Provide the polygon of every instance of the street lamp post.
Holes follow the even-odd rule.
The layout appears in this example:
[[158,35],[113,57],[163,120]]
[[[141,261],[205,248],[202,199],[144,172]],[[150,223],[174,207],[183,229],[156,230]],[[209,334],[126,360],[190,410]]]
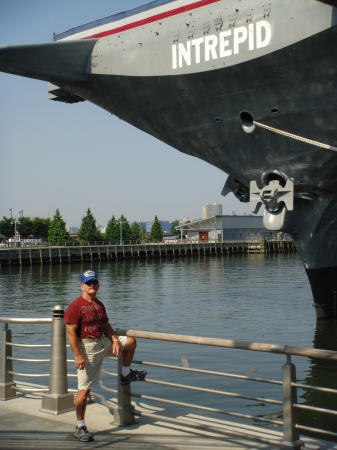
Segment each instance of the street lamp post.
[[120,220],[120,245],[123,245],[122,230],[122,217]]
[[17,224],[20,224],[20,221],[19,220],[15,218],[11,223],[15,225],[15,245],[13,246],[17,247]]

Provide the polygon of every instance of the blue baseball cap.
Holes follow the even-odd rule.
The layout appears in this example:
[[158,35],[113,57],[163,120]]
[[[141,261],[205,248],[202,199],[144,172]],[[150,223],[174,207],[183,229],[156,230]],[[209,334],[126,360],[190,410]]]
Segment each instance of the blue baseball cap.
[[81,276],[81,283],[84,283],[91,280],[95,280],[98,281],[97,274],[96,276],[96,271],[92,270],[84,270]]

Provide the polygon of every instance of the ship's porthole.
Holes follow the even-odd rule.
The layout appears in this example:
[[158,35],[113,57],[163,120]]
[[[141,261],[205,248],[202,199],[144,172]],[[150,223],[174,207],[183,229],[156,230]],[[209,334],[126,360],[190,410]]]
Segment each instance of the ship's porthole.
[[221,117],[217,117],[214,119],[216,123],[222,123],[222,121]]
[[279,109],[277,107],[273,107],[272,109],[271,107],[271,113],[274,114],[278,114],[279,113]]

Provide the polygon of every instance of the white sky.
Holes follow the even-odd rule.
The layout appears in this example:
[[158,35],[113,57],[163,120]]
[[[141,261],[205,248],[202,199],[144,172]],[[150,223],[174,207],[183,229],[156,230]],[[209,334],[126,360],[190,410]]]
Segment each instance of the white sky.
[[[249,212],[249,205],[240,203],[231,193],[225,199],[220,194],[227,177],[222,171],[200,160],[183,154],[125,123],[101,109],[87,102],[71,105],[48,101],[47,83],[0,73],[0,216],[10,217],[10,207],[15,218],[22,209],[25,216],[53,217],[57,207],[68,225],[79,225],[89,206],[100,226],[104,226],[114,213],[117,218],[122,214],[130,221],[153,219],[156,214],[160,220],[173,220],[187,217],[196,219],[202,217],[202,204],[219,202],[223,205],[223,214]],[[146,3],[146,0],[56,0],[0,0],[0,45],[52,41],[53,32],[60,33],[76,26]]]

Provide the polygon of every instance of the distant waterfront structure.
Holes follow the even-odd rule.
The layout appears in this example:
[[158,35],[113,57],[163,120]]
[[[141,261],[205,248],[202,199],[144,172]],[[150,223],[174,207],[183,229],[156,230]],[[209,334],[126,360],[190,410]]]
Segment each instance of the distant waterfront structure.
[[202,219],[207,219],[211,217],[218,216],[222,216],[222,205],[217,203],[213,203],[215,204],[207,204],[202,206]]
[[[149,233],[150,233],[153,222],[154,221],[143,221],[139,220],[136,222],[140,230],[143,226],[148,234]],[[163,220],[159,220],[163,232],[166,233],[170,232],[171,230],[172,225],[172,221]]]
[[68,232],[71,234],[77,234],[78,231],[78,227],[74,226],[71,226],[68,228]]
[[210,218],[193,221],[176,227],[186,237],[187,241],[197,241],[201,242],[218,241],[218,242],[225,241],[262,239],[291,240],[290,236],[285,233],[281,233],[276,231],[270,231],[265,228],[263,224],[263,216],[247,215],[238,216],[234,215],[217,215]]
[[104,235],[106,231],[106,226],[97,225],[97,228],[100,233]]
[[147,222],[146,221],[146,225],[145,228],[147,233],[149,234],[151,231],[152,226],[153,222],[151,221]]

